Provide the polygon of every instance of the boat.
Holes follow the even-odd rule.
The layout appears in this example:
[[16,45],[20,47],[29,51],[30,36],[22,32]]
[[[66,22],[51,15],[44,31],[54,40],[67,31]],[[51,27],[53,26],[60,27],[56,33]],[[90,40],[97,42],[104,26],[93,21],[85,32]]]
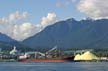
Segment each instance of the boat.
[[73,62],[73,59],[75,58],[71,57],[70,58],[66,58],[56,59],[19,59],[18,62]]
[[30,52],[26,53],[23,55],[19,56],[18,62],[70,62],[74,61],[74,55],[68,56],[63,56],[60,50],[57,50],[57,47],[55,47],[45,53],[37,52]]

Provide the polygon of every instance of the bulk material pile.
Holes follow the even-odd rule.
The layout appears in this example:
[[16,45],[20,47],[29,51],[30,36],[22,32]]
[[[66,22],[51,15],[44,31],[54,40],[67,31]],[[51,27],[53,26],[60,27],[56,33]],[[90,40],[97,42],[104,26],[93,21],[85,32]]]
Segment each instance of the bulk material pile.
[[83,54],[82,55],[78,54],[75,56],[74,60],[99,60],[99,58],[95,55],[89,51],[88,51]]

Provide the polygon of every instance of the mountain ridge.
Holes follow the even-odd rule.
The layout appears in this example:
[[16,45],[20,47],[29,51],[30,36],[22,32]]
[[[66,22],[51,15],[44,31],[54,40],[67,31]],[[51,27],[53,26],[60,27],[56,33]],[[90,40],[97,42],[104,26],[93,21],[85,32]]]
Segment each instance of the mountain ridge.
[[16,46],[18,50],[22,51],[31,50],[31,48],[28,48],[28,47],[24,45],[20,42],[14,39],[13,39],[5,34],[4,34],[0,32],[0,49],[4,51],[11,51],[9,50],[13,49],[14,46]]
[[103,45],[102,43],[106,43],[104,42],[108,40],[104,38],[107,38],[108,32],[108,19],[104,19],[96,20],[89,19],[78,21],[74,20],[76,19],[70,18],[72,19],[68,19],[64,21],[62,21],[56,22],[56,23],[47,27],[42,31],[37,34],[36,34],[33,36],[28,38],[23,41],[24,44],[27,45],[32,48],[38,49],[41,48],[39,49],[51,48],[55,46],[56,45],[61,48],[63,49],[78,48],[104,48],[102,47],[107,48],[108,45],[106,44]]
[[16,46],[21,49],[23,49],[20,47],[24,47],[24,49],[26,49],[25,47],[32,49],[39,50],[43,50],[43,51],[47,49],[47,50],[53,48],[55,46],[60,47],[58,48],[63,49],[80,48],[108,48],[108,43],[107,45],[108,39],[108,19],[104,19],[94,20],[90,19],[82,20],[78,21],[73,18],[71,18],[69,19],[57,22],[55,24],[47,26],[45,29],[38,33],[33,36],[30,37],[21,42],[19,42],[15,40],[4,34],[0,33],[0,46],[6,46],[11,47],[15,45]]

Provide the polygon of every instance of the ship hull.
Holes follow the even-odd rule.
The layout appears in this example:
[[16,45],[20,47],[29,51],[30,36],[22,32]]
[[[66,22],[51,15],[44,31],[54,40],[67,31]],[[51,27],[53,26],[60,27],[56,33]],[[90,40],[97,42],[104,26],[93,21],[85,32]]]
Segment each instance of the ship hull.
[[72,62],[74,60],[68,60],[56,59],[58,60],[52,59],[46,59],[48,60],[44,59],[46,60],[41,59],[43,60],[39,59],[35,60],[37,59],[22,59],[24,60],[19,60],[19,62]]
[[73,57],[69,58],[65,58],[61,59],[21,59],[17,61],[21,62],[73,62],[73,60],[74,62]]

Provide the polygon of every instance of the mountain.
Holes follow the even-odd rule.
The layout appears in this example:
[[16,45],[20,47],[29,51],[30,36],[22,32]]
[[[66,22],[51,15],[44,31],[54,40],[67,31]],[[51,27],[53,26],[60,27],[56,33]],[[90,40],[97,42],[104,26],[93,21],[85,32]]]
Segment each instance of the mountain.
[[23,43],[28,46],[32,48],[37,49],[37,50],[42,49],[42,50],[51,48],[55,46],[57,46],[62,49],[80,48],[108,48],[108,19],[104,19],[96,20],[89,19],[78,21],[74,20],[76,19],[70,18],[72,19],[68,19],[64,21],[57,22],[54,24],[47,27],[42,31],[35,35],[24,40]]
[[15,40],[4,34],[0,33],[0,48],[3,50],[9,50],[13,49],[13,46],[16,46],[18,50],[23,51],[32,49],[25,46],[21,43]]
[[0,33],[0,42],[5,42],[9,43],[13,41],[15,41],[15,40],[4,34]]

